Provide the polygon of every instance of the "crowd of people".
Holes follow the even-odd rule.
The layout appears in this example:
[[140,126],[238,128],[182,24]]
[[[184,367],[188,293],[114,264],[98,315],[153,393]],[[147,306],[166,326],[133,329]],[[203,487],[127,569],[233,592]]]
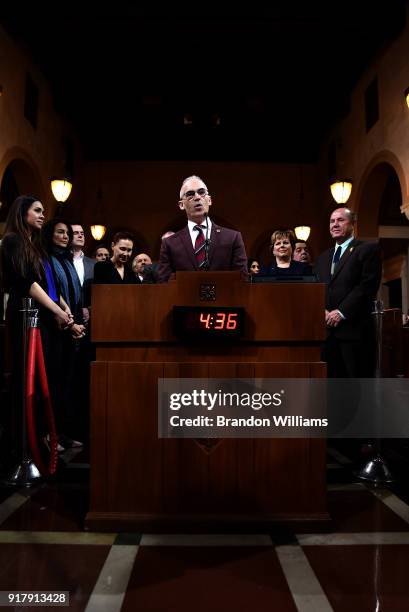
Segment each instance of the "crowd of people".
[[[187,225],[179,232],[168,232],[162,236],[159,261],[154,263],[148,254],[140,253],[133,257],[135,242],[131,233],[116,232],[110,246],[100,244],[91,258],[84,254],[85,236],[82,224],[55,217],[46,223],[43,204],[33,196],[19,196],[10,208],[1,247],[2,288],[9,295],[6,318],[8,337],[14,347],[21,347],[22,328],[21,311],[22,298],[29,296],[34,299],[40,311],[41,333],[51,394],[55,410],[61,450],[82,445],[86,429],[77,427],[78,420],[72,410],[77,403],[74,397],[79,368],[88,353],[83,347],[88,345],[92,283],[135,284],[167,282],[179,270],[240,270],[250,280],[257,276],[271,276],[278,280],[315,274],[327,287],[325,321],[329,332],[325,349],[330,371],[335,375],[359,376],[368,364],[366,348],[370,307],[380,284],[381,263],[378,246],[358,241],[354,236],[355,213],[346,208],[336,209],[331,216],[329,229],[336,246],[320,256],[314,268],[308,243],[296,239],[291,229],[278,229],[271,234],[271,260],[267,266],[255,258],[248,258],[240,232],[217,225],[209,216],[212,199],[205,183],[195,175],[184,180],[179,195],[178,206],[187,216]],[[13,348],[13,389],[17,395],[22,356],[20,348]]]

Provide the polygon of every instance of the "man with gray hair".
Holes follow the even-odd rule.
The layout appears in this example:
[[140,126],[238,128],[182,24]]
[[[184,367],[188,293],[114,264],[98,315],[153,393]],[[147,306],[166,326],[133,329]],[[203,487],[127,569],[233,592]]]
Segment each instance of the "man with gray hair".
[[241,270],[244,276],[247,276],[247,258],[243,241],[240,232],[218,226],[209,218],[208,213],[212,200],[206,185],[200,177],[194,175],[184,179],[180,192],[178,205],[180,209],[185,211],[188,223],[184,229],[162,240],[158,269],[159,283],[168,281],[172,273],[177,271],[214,270]]
[[153,269],[153,265],[150,256],[144,253],[140,253],[135,256],[132,263],[132,269],[135,275],[137,282],[140,283],[151,284],[156,282],[154,273]]
[[379,246],[377,242],[363,242],[354,237],[355,213],[344,206],[333,211],[330,217],[329,231],[335,242],[335,246],[320,255],[315,266],[315,272],[319,280],[326,284],[326,298],[325,321],[327,328],[327,338],[324,346],[323,357],[328,366],[328,377],[356,378],[373,376],[374,337],[371,315],[374,300],[380,284],[382,267]]

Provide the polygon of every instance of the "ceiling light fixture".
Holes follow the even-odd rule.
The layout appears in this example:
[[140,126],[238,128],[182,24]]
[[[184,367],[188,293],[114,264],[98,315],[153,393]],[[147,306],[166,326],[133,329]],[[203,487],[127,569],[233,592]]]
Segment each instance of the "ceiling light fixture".
[[310,226],[296,226],[294,230],[297,239],[301,241],[306,242],[308,239],[310,235],[311,230]]
[[[298,240],[303,241],[307,241],[311,231],[311,227],[307,225],[300,225],[294,228],[294,232]],[[304,196],[303,179],[302,166],[300,165],[299,169],[300,191],[299,198],[300,218],[302,218],[304,214]]]
[[63,203],[67,200],[70,195],[72,188],[72,182],[66,178],[51,178],[51,189],[54,197],[59,204]]
[[[90,226],[91,233],[95,241],[100,241],[104,236],[106,232],[106,226],[100,223],[96,223]],[[95,215],[96,219],[101,220],[102,216],[102,190],[99,186],[97,193],[96,200],[96,211]]]
[[341,204],[345,204],[348,200],[351,194],[352,188],[352,182],[344,180],[339,180],[333,182],[330,187],[331,192],[332,196],[336,203]]
[[106,232],[106,226],[97,224],[90,226],[91,233],[95,241],[101,241],[104,236]]

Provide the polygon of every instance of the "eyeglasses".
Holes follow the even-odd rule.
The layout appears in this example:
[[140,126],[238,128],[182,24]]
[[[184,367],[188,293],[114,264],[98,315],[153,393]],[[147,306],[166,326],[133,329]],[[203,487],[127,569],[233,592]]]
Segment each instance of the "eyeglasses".
[[203,197],[208,194],[207,189],[203,188],[199,188],[198,190],[191,190],[187,191],[184,195],[184,199],[185,198],[189,200],[191,199],[195,196],[196,192],[200,197]]

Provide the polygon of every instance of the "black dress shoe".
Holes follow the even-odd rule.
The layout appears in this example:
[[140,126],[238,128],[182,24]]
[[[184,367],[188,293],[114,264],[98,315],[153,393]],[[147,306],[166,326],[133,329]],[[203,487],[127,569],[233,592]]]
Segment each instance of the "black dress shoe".
[[[49,452],[51,452],[51,447],[50,436],[48,435],[43,438],[43,441]],[[58,441],[57,448],[57,452],[60,453],[65,452],[65,447],[59,442]]]
[[82,447],[83,443],[79,441],[73,439],[63,434],[59,436],[59,443],[65,448],[75,448]]

